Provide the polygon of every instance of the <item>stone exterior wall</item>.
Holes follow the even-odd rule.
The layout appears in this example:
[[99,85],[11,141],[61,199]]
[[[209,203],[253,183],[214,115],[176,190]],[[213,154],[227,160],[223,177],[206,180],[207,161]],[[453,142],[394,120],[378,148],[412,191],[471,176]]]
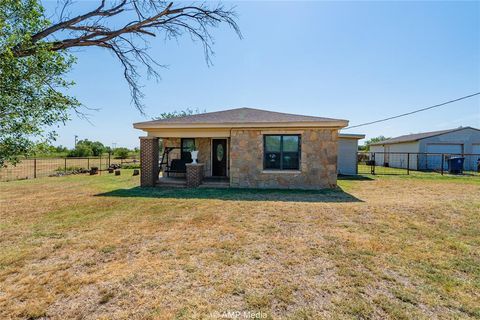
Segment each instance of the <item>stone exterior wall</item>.
[[[336,186],[337,172],[337,145],[338,133],[336,129],[303,129],[305,130],[285,131],[247,130],[232,130],[230,148],[230,187],[251,188],[264,188],[319,189],[332,187]],[[301,134],[301,150],[300,171],[263,171],[263,134]]]
[[204,176],[211,176],[211,139],[209,138],[195,138],[195,143],[197,147],[199,152],[198,157],[198,162],[204,164]]
[[151,187],[155,185],[158,179],[159,169],[159,139],[154,137],[140,137],[140,154],[141,174],[140,179],[142,187]]
[[[211,138],[195,138],[195,144],[197,147],[199,152],[198,157],[198,162],[204,164],[204,176],[211,176]],[[181,147],[181,138],[162,138],[164,148],[165,147]],[[169,156],[169,160],[176,159],[181,159],[181,154],[180,149],[175,149],[170,152]],[[178,174],[179,176],[182,175],[183,176],[185,174]],[[177,174],[172,174],[170,175],[174,176]]]

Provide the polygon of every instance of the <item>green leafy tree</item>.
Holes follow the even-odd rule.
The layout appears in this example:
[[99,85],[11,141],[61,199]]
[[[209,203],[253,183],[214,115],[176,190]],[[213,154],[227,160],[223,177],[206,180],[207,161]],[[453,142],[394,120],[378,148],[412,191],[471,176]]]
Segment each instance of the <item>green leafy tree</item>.
[[77,144],[77,145],[75,148],[75,149],[69,151],[68,156],[69,157],[89,157],[94,155],[92,150],[90,146],[86,144]]
[[68,148],[61,145],[60,145],[56,147],[55,148],[55,152],[58,153],[64,153],[68,152]]
[[80,103],[73,97],[67,94],[69,89],[74,83],[65,79],[65,75],[70,71],[76,59],[68,51],[75,48],[97,47],[110,51],[118,60],[123,69],[123,75],[130,89],[133,104],[141,111],[143,107],[142,101],[143,95],[139,81],[141,73],[145,70],[148,75],[159,80],[158,68],[163,66],[148,53],[149,43],[147,38],[177,39],[186,34],[201,44],[208,65],[212,54],[213,39],[209,30],[225,22],[241,37],[233,10],[224,8],[223,4],[213,5],[209,3],[175,5],[171,2],[151,0],[123,0],[111,1],[99,0],[91,10],[75,16],[71,16],[73,1],[67,0],[60,0],[58,14],[51,15],[52,21],[48,18],[39,0],[0,0],[0,166],[6,161],[16,163],[20,156],[31,152],[34,146],[34,140],[55,140],[55,131],[47,129],[55,125],[62,124],[69,120],[69,115],[74,111],[81,115]]
[[49,142],[42,142],[35,144],[34,150],[34,154],[37,155],[47,155],[56,153],[56,148],[48,143]]
[[69,110],[76,110],[80,104],[75,98],[69,96],[64,93],[73,83],[64,79],[64,74],[68,72],[75,60],[73,56],[63,51],[52,51],[50,43],[41,43],[36,46],[35,54],[19,58],[15,52],[26,43],[31,42],[32,36],[47,27],[49,23],[43,16],[43,8],[35,1],[1,0],[0,5],[0,166],[7,160],[15,163],[19,160],[18,155],[26,154],[32,151],[35,146],[32,137],[44,140],[52,140],[55,135],[54,131],[44,129],[54,124],[69,120]]
[[35,144],[34,148],[32,150],[32,155],[38,157],[57,157],[64,156],[68,153],[68,149],[66,147],[60,146],[54,146],[50,144],[47,142],[40,142]]
[[119,147],[114,150],[114,157],[118,159],[124,159],[128,158],[129,154],[130,154],[130,150],[127,148],[123,147]]
[[96,142],[91,142],[91,144],[90,145],[94,156],[98,156],[102,155],[102,154],[107,152],[106,148],[101,142],[95,141]]
[[95,156],[99,156],[106,152],[107,151],[106,148],[101,142],[97,141],[91,141],[87,139],[83,140],[81,140],[77,142],[76,148],[78,148],[80,146],[88,148],[92,151],[92,155]]

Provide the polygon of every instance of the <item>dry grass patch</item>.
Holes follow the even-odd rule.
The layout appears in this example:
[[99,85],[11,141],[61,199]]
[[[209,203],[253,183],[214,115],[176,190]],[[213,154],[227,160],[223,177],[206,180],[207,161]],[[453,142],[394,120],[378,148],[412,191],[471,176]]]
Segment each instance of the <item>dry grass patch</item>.
[[370,180],[344,180],[339,182],[343,190],[319,192],[231,190],[173,190],[136,188],[138,181],[127,174],[120,176],[75,176],[0,183],[0,318],[49,319],[81,318],[86,319],[190,319],[211,318],[219,312],[237,311],[264,312],[269,318],[300,319],[336,318],[406,319],[415,318],[480,318],[480,235],[479,221],[480,209],[480,181],[448,178],[442,179],[393,177]]

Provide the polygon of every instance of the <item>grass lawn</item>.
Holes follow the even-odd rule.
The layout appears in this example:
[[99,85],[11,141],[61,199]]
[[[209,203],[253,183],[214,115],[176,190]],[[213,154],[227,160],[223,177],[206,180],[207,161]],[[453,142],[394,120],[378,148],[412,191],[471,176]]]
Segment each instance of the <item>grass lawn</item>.
[[122,176],[74,176],[0,183],[0,318],[97,319],[184,319],[217,318],[225,312],[247,311],[260,312],[268,319],[338,319],[361,318],[384,319],[480,319],[480,179],[432,175],[393,176],[339,180],[340,189],[319,192],[218,189],[140,189],[138,179],[127,170],[122,170]]

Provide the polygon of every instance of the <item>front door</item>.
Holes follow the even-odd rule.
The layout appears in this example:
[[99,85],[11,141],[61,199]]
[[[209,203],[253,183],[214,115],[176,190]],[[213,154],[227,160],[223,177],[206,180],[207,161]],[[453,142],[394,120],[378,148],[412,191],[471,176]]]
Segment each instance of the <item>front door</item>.
[[212,176],[227,176],[227,139],[212,139]]

